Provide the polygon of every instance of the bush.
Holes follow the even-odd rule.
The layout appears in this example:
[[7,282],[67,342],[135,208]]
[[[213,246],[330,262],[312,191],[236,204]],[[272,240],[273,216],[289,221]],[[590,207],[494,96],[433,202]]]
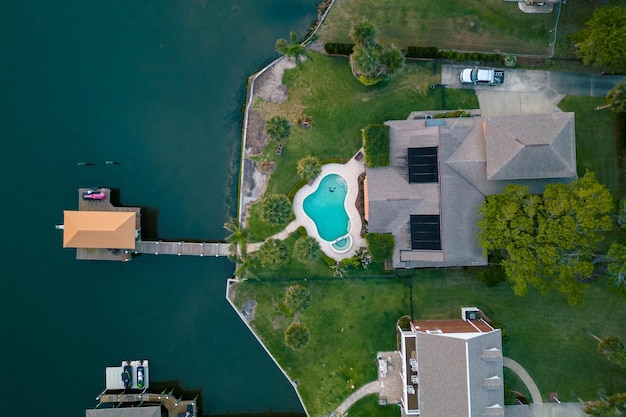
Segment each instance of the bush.
[[434,59],[438,58],[439,51],[437,47],[420,47],[410,46],[407,48],[406,57],[409,58],[423,58]]
[[446,118],[467,117],[471,117],[472,115],[464,110],[458,110],[454,111],[441,113],[435,115],[434,118]]
[[367,233],[366,238],[367,244],[373,260],[378,262],[382,262],[388,259],[392,259],[395,243],[393,234]]
[[302,323],[298,322],[293,322],[285,331],[285,345],[293,349],[298,350],[304,348],[308,344],[309,338],[309,331],[306,325]]
[[347,56],[353,53],[354,49],[354,44],[336,43],[325,43],[324,47],[326,54],[337,55],[343,55]]
[[284,305],[293,313],[299,312],[304,310],[309,307],[311,301],[311,297],[310,293],[306,287],[299,285],[293,285],[288,287],[285,294]]
[[411,330],[411,317],[406,315],[400,318],[397,323],[397,326],[401,328],[402,330],[409,331]]
[[389,166],[390,162],[390,151],[389,146],[390,142],[389,127],[381,124],[377,124],[373,125],[369,125],[363,129],[362,134],[366,157],[366,160],[368,167],[372,168],[376,167]]
[[292,209],[291,203],[285,195],[273,194],[263,199],[261,206],[261,215],[263,219],[271,225],[282,225],[287,223],[291,217]]
[[506,275],[504,269],[499,265],[492,265],[480,268],[476,273],[476,279],[490,288],[498,285],[506,280]]

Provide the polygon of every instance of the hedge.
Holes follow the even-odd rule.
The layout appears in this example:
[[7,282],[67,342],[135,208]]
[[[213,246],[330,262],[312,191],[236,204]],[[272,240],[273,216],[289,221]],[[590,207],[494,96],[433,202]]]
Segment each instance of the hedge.
[[369,233],[366,236],[366,240],[368,244],[368,247],[372,257],[372,261],[381,262],[392,258],[395,244],[394,236],[391,234]]
[[349,55],[353,53],[354,44],[334,43],[325,43],[324,45],[325,53],[333,55]]
[[408,46],[406,53],[406,58],[427,58],[434,59],[438,58],[439,51],[437,47],[422,47]]
[[[419,46],[408,46],[405,52],[405,57],[410,58],[437,59],[445,59],[461,61],[472,61],[495,62],[503,60],[501,54],[490,54],[475,52],[463,52],[444,50],[440,50],[436,47],[432,46],[423,47]],[[324,48],[327,54],[334,55],[352,55],[355,44],[335,43],[325,43]]]
[[389,166],[390,162],[390,142],[389,127],[382,124],[373,124],[366,127],[362,130],[362,136],[365,150],[366,160],[368,167],[372,168],[376,167]]

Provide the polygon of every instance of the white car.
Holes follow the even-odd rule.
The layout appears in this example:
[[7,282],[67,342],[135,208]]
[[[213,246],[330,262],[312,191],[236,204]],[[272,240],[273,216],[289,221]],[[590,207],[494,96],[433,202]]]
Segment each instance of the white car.
[[502,84],[504,81],[504,71],[500,70],[489,69],[477,68],[467,68],[462,70],[460,74],[460,82],[466,84],[480,84],[493,85]]

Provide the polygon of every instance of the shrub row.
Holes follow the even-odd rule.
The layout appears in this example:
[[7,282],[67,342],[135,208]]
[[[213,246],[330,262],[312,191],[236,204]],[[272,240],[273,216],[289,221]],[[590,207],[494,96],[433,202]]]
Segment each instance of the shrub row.
[[395,243],[393,234],[369,233],[366,236],[367,244],[372,257],[372,260],[378,262],[382,262],[388,259],[392,259]]
[[[405,57],[410,58],[445,59],[464,61],[475,61],[494,62],[502,60],[501,54],[489,54],[473,52],[463,52],[444,50],[440,50],[436,47],[432,46],[427,47],[409,46],[405,51]],[[354,48],[354,44],[335,43],[326,43],[324,47],[327,54],[336,55],[348,55],[352,54]]]
[[327,54],[336,55],[349,55],[353,53],[354,44],[334,43],[325,43],[324,48]]
[[389,127],[382,124],[370,124],[362,130],[362,134],[367,164],[370,168],[386,166],[389,166],[390,162],[390,152],[389,148],[390,140]]

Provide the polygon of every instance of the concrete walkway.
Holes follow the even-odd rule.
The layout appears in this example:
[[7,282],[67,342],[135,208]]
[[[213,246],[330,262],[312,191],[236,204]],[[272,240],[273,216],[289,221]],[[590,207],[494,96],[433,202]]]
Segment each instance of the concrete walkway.
[[503,366],[508,368],[515,372],[525,384],[530,392],[532,399],[532,404],[541,404],[543,403],[540,391],[532,378],[526,370],[517,362],[507,357],[503,357]]
[[379,392],[380,383],[377,381],[373,381],[360,388],[349,396],[330,416],[339,417],[344,415],[349,408],[356,402],[362,398],[367,395],[380,393]]
[[[365,163],[364,158],[356,157],[364,152],[362,148],[356,155],[347,162],[343,164],[332,163],[323,165],[319,176],[310,184],[305,185],[295,194],[292,208],[296,218],[285,229],[269,238],[284,240],[301,226],[305,228],[308,235],[317,239],[323,252],[330,257],[338,261],[353,256],[359,248],[367,246],[361,235],[362,224],[360,215],[355,204],[359,191],[358,177],[365,172]],[[324,240],[320,237],[316,226],[312,219],[304,212],[303,201],[307,196],[316,191],[322,179],[330,174],[338,174],[347,181],[347,191],[344,207],[349,218],[349,235],[352,243],[349,249],[339,252],[332,247],[332,243]],[[263,242],[247,244],[247,252],[251,253],[259,249]]]

